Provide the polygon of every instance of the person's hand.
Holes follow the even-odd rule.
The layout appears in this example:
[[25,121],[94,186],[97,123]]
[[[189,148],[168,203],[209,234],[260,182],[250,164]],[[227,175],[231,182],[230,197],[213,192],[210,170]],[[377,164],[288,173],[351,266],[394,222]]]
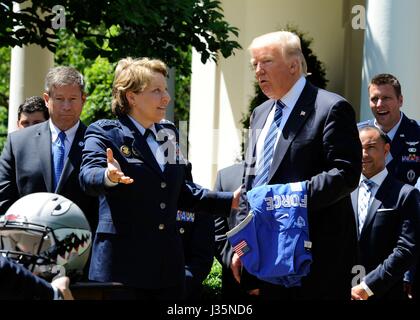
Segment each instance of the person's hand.
[[253,289],[248,291],[247,290],[247,294],[251,296],[259,296],[260,294],[260,289]]
[[239,208],[239,204],[241,192],[241,188],[242,186],[239,187],[239,188],[235,190],[233,194],[234,196],[232,200],[232,209],[237,209]]
[[51,285],[58,289],[62,295],[64,300],[74,300],[74,299],[71,292],[69,288],[70,280],[69,278],[64,276],[65,277],[61,277],[57,278],[51,282]]
[[351,299],[354,300],[367,300],[369,297],[368,293],[364,290],[362,286],[360,284],[353,287],[352,286],[351,293]]
[[235,280],[239,283],[240,283],[241,274],[242,264],[238,255],[236,254],[238,253],[234,253],[232,257],[231,267],[230,265],[230,267],[233,274]]
[[107,176],[110,181],[114,183],[118,183],[129,184],[133,183],[135,181],[133,179],[129,177],[124,175],[124,174],[121,170],[121,168],[117,160],[114,159],[112,150],[109,148],[106,149],[107,157]]
[[410,282],[404,281],[403,284],[403,289],[409,299],[410,299],[414,298],[412,296],[412,286]]

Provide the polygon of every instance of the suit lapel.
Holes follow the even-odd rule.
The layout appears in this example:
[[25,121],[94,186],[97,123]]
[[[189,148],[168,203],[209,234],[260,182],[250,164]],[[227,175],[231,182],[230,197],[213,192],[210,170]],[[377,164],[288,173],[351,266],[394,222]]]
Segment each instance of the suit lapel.
[[82,152],[84,145],[84,134],[86,130],[86,126],[80,122],[77,130],[72,144],[67,158],[65,162],[61,176],[57,186],[56,193],[60,193],[60,192],[67,181],[69,177],[75,168],[80,168],[82,157]]
[[317,94],[317,88],[313,86],[307,81],[306,84],[283,129],[274,152],[273,159],[270,169],[268,180],[269,182],[281,163],[289,147],[314,109],[314,104]]
[[38,128],[40,129],[36,132],[35,141],[36,150],[40,153],[38,158],[40,162],[39,166],[41,169],[43,176],[47,192],[54,192],[53,188],[52,169],[52,163],[51,138],[51,133],[49,129],[49,122],[45,121],[43,125]]
[[357,231],[357,235],[359,239],[360,234],[359,233],[359,228],[358,209],[358,203],[359,191],[359,187],[357,187],[351,194],[351,199],[356,225]]
[[119,118],[122,125],[123,130],[125,138],[132,140],[132,149],[135,156],[140,159],[152,169],[161,177],[163,178],[163,174],[148,144],[142,134],[138,130],[129,118],[125,116]]

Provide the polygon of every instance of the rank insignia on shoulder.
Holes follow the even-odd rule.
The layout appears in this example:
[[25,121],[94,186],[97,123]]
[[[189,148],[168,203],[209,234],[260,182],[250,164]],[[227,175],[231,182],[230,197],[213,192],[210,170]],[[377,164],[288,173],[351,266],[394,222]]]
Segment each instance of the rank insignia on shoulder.
[[131,151],[130,147],[126,146],[127,145],[122,145],[120,148],[121,153],[126,157],[130,157],[131,155]]

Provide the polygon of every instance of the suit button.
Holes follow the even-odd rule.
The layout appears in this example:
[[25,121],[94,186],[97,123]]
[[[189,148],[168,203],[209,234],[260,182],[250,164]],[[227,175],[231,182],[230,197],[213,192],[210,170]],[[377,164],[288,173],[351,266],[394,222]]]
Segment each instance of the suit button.
[[164,224],[159,224],[158,228],[160,229],[158,230],[164,230],[165,226]]
[[161,204],[160,202],[160,207],[161,209],[165,209],[166,208],[166,204],[162,202]]
[[185,232],[184,228],[180,228],[179,230],[180,234],[184,234]]
[[161,187],[162,189],[166,188],[167,184],[165,182],[161,182]]

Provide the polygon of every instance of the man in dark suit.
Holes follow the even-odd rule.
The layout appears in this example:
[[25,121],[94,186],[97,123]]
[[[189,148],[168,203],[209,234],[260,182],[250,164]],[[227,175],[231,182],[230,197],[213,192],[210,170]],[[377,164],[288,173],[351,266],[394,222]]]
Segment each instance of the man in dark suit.
[[84,134],[87,128],[79,119],[85,99],[83,77],[76,69],[69,67],[57,67],[50,70],[46,77],[44,99],[50,113],[50,120],[15,132],[11,133],[8,138],[0,159],[0,215],[5,213],[14,202],[25,195],[37,192],[50,192],[60,194],[76,203],[82,210],[86,216],[92,229],[96,229],[97,221],[97,198],[88,196],[80,189],[78,176],[82,158],[82,151],[84,144]]
[[[235,226],[237,209],[232,209],[231,215],[227,217],[214,217],[215,229],[215,241],[216,245],[215,252],[216,256],[222,267],[222,299],[236,299],[244,297],[244,292],[237,281],[235,279],[230,267],[232,262],[233,250],[225,234]],[[244,163],[242,162],[225,168],[218,171],[214,189],[216,191],[234,191],[241,186],[244,169]]]
[[28,270],[21,266],[0,255],[0,300],[44,300],[73,299],[72,295],[69,289],[69,278],[65,277],[61,277],[54,280],[51,284],[44,280],[34,275]]
[[[203,298],[203,282],[208,275],[212,267],[214,255],[214,249],[215,245],[214,236],[214,225],[213,216],[207,213],[203,212],[198,213],[178,210],[176,219],[177,223],[177,229],[182,240],[184,252],[185,263],[186,297],[187,300],[199,300]],[[193,182],[193,178],[191,173],[192,167],[189,161],[186,167],[186,180]]]
[[[312,242],[312,251],[313,261],[309,275],[304,279],[301,287],[287,288],[261,281],[251,284],[255,288],[260,287],[261,297],[268,299],[350,299],[351,273],[356,251],[356,237],[350,195],[357,185],[361,170],[361,148],[353,108],[345,99],[335,94],[316,88],[305,79],[306,63],[302,53],[299,38],[293,33],[282,31],[267,34],[254,39],[250,47],[251,59],[259,85],[264,93],[269,99],[254,110],[251,119],[251,135],[246,154],[245,175],[240,208],[242,218],[249,210],[245,192],[256,186],[264,184],[281,184],[306,180],[308,193],[308,205],[309,235]],[[235,252],[231,265],[238,270],[242,266]]]
[[359,245],[358,264],[366,275],[359,284],[353,283],[352,292],[352,299],[359,300],[365,300],[372,296],[377,299],[406,299],[408,295],[404,292],[403,281],[404,273],[414,262],[418,254],[418,240],[420,232],[420,192],[414,188],[395,179],[388,171],[385,166],[385,160],[390,148],[389,139],[381,130],[374,126],[366,126],[358,129],[363,150],[362,171],[359,187],[351,195],[356,220]]

